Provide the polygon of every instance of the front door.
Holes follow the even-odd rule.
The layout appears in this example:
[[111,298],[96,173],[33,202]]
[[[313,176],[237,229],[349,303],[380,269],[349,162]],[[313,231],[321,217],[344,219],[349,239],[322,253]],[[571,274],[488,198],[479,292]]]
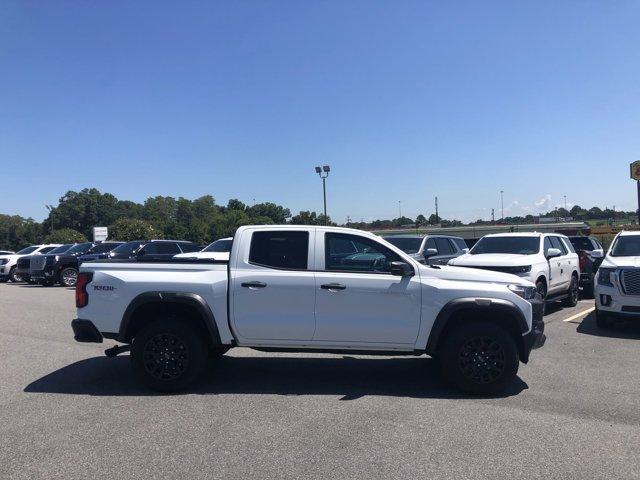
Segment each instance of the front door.
[[[316,330],[313,343],[333,343],[346,342],[370,347],[390,345],[415,345],[420,322],[421,288],[418,273],[411,277],[400,277],[389,274],[390,262],[401,260],[399,255],[373,239],[356,235],[328,232],[317,243],[325,254],[319,255],[316,264]],[[345,256],[345,245],[353,245],[353,253]]]
[[314,273],[307,268],[313,260],[313,242],[308,231],[285,230],[245,231],[239,242],[249,242],[250,248],[242,248],[238,251],[249,252],[246,258],[239,258],[231,272],[232,304],[232,321],[234,329],[240,340],[277,342],[296,340],[311,340],[315,329],[315,286]]
[[[556,293],[561,290],[564,282],[563,277],[563,270],[562,266],[563,258],[561,255],[560,257],[548,258],[549,270],[549,278],[548,293]],[[560,248],[552,242],[551,237],[545,237],[544,244],[545,258],[550,248]]]

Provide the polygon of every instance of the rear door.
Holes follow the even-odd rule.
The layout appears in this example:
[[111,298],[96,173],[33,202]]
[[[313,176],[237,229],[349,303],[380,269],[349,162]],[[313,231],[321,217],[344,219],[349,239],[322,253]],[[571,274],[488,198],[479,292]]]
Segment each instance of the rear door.
[[571,276],[571,274],[568,256],[569,252],[559,237],[555,236],[548,237],[553,248],[558,248],[561,252],[561,256],[549,259],[555,270],[555,273],[552,280],[551,285],[554,291],[562,291],[567,289]]
[[312,340],[315,329],[315,284],[314,273],[309,267],[314,261],[314,230],[246,230],[239,239],[238,256],[231,271],[232,307],[231,320],[236,334],[240,339],[250,343],[272,343],[281,344],[290,341]]
[[[335,232],[326,232],[317,238],[316,285],[316,331],[313,339],[314,343],[338,345],[343,341],[352,346],[357,343],[363,347],[389,346],[412,348],[416,340],[420,323],[421,287],[418,272],[412,277],[402,277],[391,275],[389,271],[390,263],[402,259],[399,255],[371,238]],[[353,244],[357,253],[345,257],[338,252],[345,243]]]

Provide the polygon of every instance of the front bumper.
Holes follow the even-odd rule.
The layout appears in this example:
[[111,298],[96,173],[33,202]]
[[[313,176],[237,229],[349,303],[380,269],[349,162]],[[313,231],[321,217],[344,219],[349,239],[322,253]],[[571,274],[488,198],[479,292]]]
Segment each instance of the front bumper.
[[52,267],[47,267],[43,270],[35,270],[31,271],[30,276],[32,280],[37,281],[41,281],[54,280],[57,278],[58,270],[55,266],[50,266]]
[[103,335],[99,332],[97,328],[90,320],[82,319],[75,319],[70,323],[74,333],[74,339],[79,342],[88,343],[103,343]]
[[539,294],[530,302],[532,306],[532,326],[531,330],[523,335],[523,348],[521,360],[525,363],[528,361],[531,350],[542,347],[546,341],[546,337],[544,333],[545,326],[544,321],[544,302]]

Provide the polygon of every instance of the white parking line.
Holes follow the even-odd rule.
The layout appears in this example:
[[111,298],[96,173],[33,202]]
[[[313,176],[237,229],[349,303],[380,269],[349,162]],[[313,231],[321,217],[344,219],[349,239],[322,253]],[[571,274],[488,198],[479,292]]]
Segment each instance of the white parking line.
[[576,319],[580,319],[584,316],[585,316],[595,310],[595,307],[591,307],[576,314],[568,318],[563,320],[563,322],[579,323],[581,322],[575,322]]

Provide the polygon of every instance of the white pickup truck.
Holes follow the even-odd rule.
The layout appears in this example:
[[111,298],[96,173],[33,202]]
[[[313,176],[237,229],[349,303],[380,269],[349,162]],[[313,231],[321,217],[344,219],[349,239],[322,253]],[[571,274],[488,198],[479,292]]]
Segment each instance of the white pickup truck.
[[496,394],[507,388],[516,376],[520,361],[527,363],[531,349],[544,344],[542,302],[533,284],[514,275],[466,268],[423,265],[378,236],[362,231],[329,226],[243,226],[236,231],[228,261],[184,259],[161,263],[90,262],[82,264],[76,287],[77,318],[71,322],[77,342],[102,342],[104,337],[124,343],[105,351],[110,356],[130,349],[133,371],[150,389],[173,391],[185,388],[201,377],[207,358],[220,356],[233,347],[248,347],[263,351],[316,352],[376,355],[429,355],[439,359],[445,378],[456,387],[473,394]]

